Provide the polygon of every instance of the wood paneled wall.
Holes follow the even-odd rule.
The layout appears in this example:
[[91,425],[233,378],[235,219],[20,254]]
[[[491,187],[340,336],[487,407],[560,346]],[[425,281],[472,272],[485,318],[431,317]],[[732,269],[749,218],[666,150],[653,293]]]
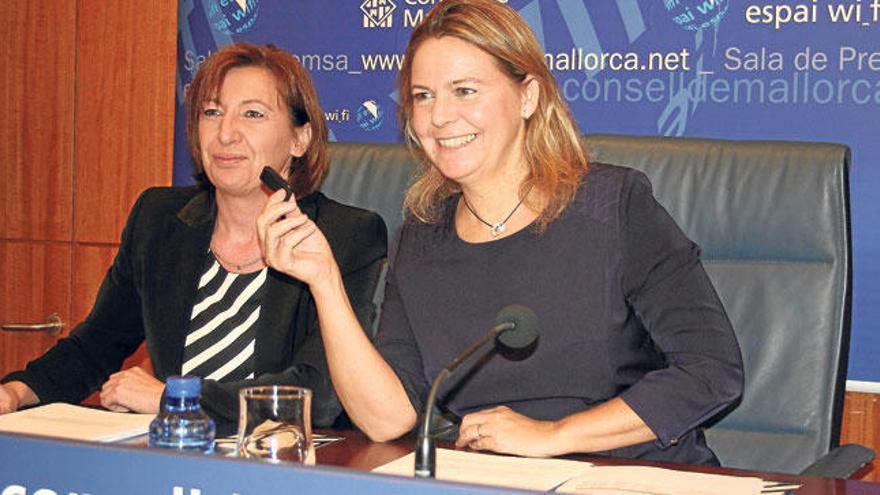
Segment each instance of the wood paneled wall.
[[[99,0],[79,0],[77,15],[76,111],[74,125],[76,133],[74,151],[75,177],[73,195],[74,202],[71,323],[82,321],[89,311],[100,284],[116,253],[121,232],[131,207],[139,194],[149,186],[170,185],[172,179],[176,69],[177,0],[159,0],[148,3],[132,0],[107,2]],[[139,351],[126,362],[126,366],[149,364],[143,344]]]
[[75,130],[76,134],[74,155],[76,167],[74,237],[80,243],[116,244],[130,208],[139,193],[150,186],[170,184],[172,171],[176,60],[177,0],[138,1],[79,0],[78,5]]
[[70,241],[72,233],[72,193],[74,134],[74,105],[76,37],[76,3],[65,0],[48,1],[22,1],[4,2],[3,15],[0,23],[0,73],[0,116],[0,161],[4,170],[0,187],[0,239]]
[[[75,56],[76,50],[76,3],[63,0],[41,2],[16,1],[4,3],[4,14],[0,19],[0,116],[0,210],[0,323],[41,323],[50,313],[57,313],[66,322],[70,316],[70,286],[72,249]],[[0,331],[0,374],[20,367],[54,343],[55,337],[41,333],[15,334]]]
[[[872,449],[880,455],[880,394],[849,392],[845,395],[844,414],[841,433],[841,444],[855,443],[860,444]],[[860,472],[861,479],[873,481],[880,481],[880,463],[876,459],[870,466]]]
[[121,232],[130,209],[140,192],[149,187],[171,184],[173,155],[173,129],[176,63],[177,0],[161,0],[148,3],[132,0],[107,2],[98,0],[79,0],[77,13],[75,116],[74,123],[76,134],[74,152],[75,171],[73,235],[74,239],[71,320],[78,323],[86,316],[102,279],[115,254]]
[[[75,0],[15,1],[4,3],[4,15],[0,20],[0,116],[0,211],[0,323],[42,322],[49,313],[58,313],[67,324],[65,332],[85,317],[118,246],[118,240],[128,212],[138,194],[149,186],[170,184],[172,173],[177,17],[177,0]],[[19,368],[53,344],[56,338],[41,334],[0,332],[0,374]]]

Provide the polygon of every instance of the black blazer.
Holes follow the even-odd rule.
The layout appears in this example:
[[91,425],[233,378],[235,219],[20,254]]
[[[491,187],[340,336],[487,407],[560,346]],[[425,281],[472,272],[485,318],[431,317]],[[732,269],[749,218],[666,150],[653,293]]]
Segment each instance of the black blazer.
[[[181,372],[185,339],[199,279],[207,256],[217,212],[213,194],[195,186],[153,188],[143,192],[130,213],[117,255],[102,284],[94,306],[85,321],[41,357],[29,363],[25,370],[7,375],[2,381],[20,380],[30,386],[44,404],[59,401],[77,403],[101,387],[110,374],[119,370],[124,360],[145,340],[155,376],[161,380]],[[225,383],[205,380],[202,391],[202,405],[217,422],[235,423],[238,412],[237,390],[244,385],[283,384],[308,387],[313,390],[312,419],[316,426],[330,426],[342,410],[330,382],[314,304],[306,284],[269,268],[267,291],[255,333],[255,380]],[[327,238],[341,270],[348,295],[363,327],[369,329],[375,313],[373,295],[386,259],[386,229],[383,220],[375,213],[337,203],[316,192],[299,201],[301,209],[314,220]]]

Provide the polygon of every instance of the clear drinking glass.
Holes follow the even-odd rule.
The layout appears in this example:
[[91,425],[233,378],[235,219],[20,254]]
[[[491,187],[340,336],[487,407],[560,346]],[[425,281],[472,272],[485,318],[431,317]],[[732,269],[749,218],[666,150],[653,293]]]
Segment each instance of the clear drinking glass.
[[315,453],[312,440],[311,421],[311,389],[289,386],[256,386],[241,389],[239,393],[240,411],[238,433],[238,457],[266,459],[271,462],[287,462],[315,464]]

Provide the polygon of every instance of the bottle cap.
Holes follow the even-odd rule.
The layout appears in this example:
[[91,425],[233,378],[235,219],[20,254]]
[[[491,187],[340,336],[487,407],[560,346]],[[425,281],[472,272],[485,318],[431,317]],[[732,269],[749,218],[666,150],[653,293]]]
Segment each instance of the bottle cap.
[[165,394],[167,397],[180,398],[196,398],[200,395],[201,381],[200,377],[190,376],[170,376],[166,382]]

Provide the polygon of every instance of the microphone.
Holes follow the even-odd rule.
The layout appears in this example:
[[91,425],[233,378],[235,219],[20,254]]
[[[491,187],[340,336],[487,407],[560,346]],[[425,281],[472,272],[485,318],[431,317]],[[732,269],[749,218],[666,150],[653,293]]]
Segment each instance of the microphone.
[[524,306],[515,304],[506,307],[499,311],[495,319],[496,324],[481,338],[454,358],[452,362],[438,373],[433,381],[425,406],[425,410],[422,423],[416,440],[415,457],[415,477],[426,478],[434,478],[436,470],[436,449],[433,439],[430,434],[430,426],[433,414],[433,410],[440,383],[453,372],[461,364],[488,341],[495,339],[508,349],[520,349],[530,346],[538,337],[538,330],[539,324],[537,315],[531,309]]

